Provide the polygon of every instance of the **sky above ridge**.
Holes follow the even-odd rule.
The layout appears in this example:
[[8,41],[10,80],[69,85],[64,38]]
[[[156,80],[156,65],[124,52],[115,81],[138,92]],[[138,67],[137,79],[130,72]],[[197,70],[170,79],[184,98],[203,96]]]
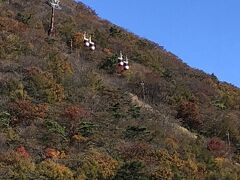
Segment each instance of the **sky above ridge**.
[[193,67],[203,70],[208,73],[214,73],[222,81],[226,81],[240,87],[240,4],[240,0],[118,0],[82,0],[82,2],[94,9],[99,16],[136,34],[158,43],[166,49],[175,54],[188,64]]

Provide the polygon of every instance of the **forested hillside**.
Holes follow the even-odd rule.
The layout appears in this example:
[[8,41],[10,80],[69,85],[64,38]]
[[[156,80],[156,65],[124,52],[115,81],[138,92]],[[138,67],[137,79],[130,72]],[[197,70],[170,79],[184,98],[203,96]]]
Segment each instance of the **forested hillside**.
[[[238,180],[240,176],[240,89],[227,83],[220,82],[214,74],[210,75],[196,69],[191,68],[176,56],[159,45],[137,36],[109,22],[98,17],[95,12],[81,3],[77,3],[71,0],[61,0],[61,10],[55,10],[55,27],[53,32],[49,37],[48,33],[51,17],[51,7],[43,0],[0,0],[0,179],[53,179],[66,180],[77,179],[81,180],[108,179],[124,180],[193,179],[225,179]],[[128,57],[130,69],[119,73],[117,69],[117,58],[121,50]],[[92,35],[92,39],[96,44],[96,50],[92,51],[84,46],[83,39],[84,31]]]

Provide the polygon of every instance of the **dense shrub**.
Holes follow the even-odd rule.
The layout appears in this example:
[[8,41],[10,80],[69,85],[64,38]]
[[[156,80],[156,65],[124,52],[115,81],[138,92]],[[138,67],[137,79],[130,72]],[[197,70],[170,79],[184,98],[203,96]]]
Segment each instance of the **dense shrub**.
[[45,148],[45,153],[44,154],[46,158],[60,158],[61,156],[61,152],[55,149],[51,148],[47,148],[46,150]]
[[32,14],[27,14],[17,13],[16,18],[19,22],[21,22],[25,24],[29,24],[30,19],[31,21]]
[[225,143],[225,142],[220,139],[215,137],[215,138],[210,139],[207,144],[207,146],[208,150],[212,152],[215,156],[221,156],[225,155],[227,148],[226,144]]
[[213,135],[220,137],[225,140],[227,140],[227,134],[229,133],[231,143],[235,144],[239,142],[240,142],[240,133],[239,114],[235,113],[228,113],[219,121],[217,125],[214,125],[214,127],[220,131],[221,132],[217,132]]
[[0,112],[0,128],[9,128],[10,126],[10,114],[6,112]]
[[151,178],[149,179],[154,179],[152,180],[159,179],[168,180],[177,179],[181,179],[181,177],[175,176],[174,177],[174,173],[171,171],[171,167],[169,165],[165,165],[163,166],[159,166],[153,173],[152,171]]
[[122,109],[121,110],[121,106],[120,103],[115,103],[117,104],[113,104],[109,109],[109,110],[114,118],[117,119],[123,118],[127,116],[126,115]]
[[150,133],[147,129],[148,128],[136,126],[128,126],[125,132],[125,137],[131,139],[137,138],[138,139],[143,139],[147,137]]
[[58,31],[60,35],[65,42],[68,42],[72,37],[72,36],[76,29],[76,23],[75,23],[73,18],[71,17],[67,17],[69,18],[62,20],[64,21],[59,23],[57,29],[58,27]]
[[12,123],[21,122],[27,122],[33,120],[37,118],[42,118],[43,120],[46,116],[46,112],[48,111],[48,106],[45,104],[34,104],[31,102],[27,100],[17,100],[19,101],[12,102],[8,104],[10,114],[16,118],[12,120],[15,121]]
[[218,84],[218,87],[219,97],[218,101],[222,104],[227,108],[232,109],[237,109],[237,111],[240,107],[239,101],[240,97],[240,93],[234,88],[227,84]]
[[182,118],[183,123],[190,128],[197,129],[199,129],[203,122],[202,121],[200,117],[199,107],[198,106],[195,102],[187,101],[182,101],[179,106],[178,109],[177,118]]
[[84,143],[88,141],[88,138],[84,137],[83,136],[79,134],[76,134],[71,137],[71,141],[75,143]]
[[194,96],[188,87],[185,86],[187,85],[181,85],[183,84],[179,85],[177,84],[174,89],[175,90],[171,91],[171,98],[169,99],[169,103],[174,105],[180,103],[184,101],[190,101],[195,100],[195,97]]
[[80,32],[78,32],[74,34],[73,37],[73,47],[78,49],[79,48],[83,47],[83,34]]
[[110,36],[115,37],[120,37],[121,35],[121,30],[116,27],[112,27],[114,26],[110,27],[109,31],[110,35]]
[[36,167],[35,169],[35,164],[32,162],[30,158],[27,158],[23,156],[17,152],[10,151],[3,154],[0,154],[0,174],[2,179],[29,179],[34,174]]
[[69,77],[73,72],[73,68],[72,68],[71,64],[65,56],[65,58],[60,56],[59,54],[55,53],[50,53],[49,56],[48,64],[50,72],[54,75],[52,76],[58,81],[56,82],[61,82],[65,79]]
[[134,51],[131,55],[131,57],[130,57],[132,61],[137,62],[135,63],[140,63],[146,65],[147,65],[148,61],[147,62],[148,58],[148,57],[139,51]]
[[77,132],[79,132],[82,136],[87,137],[88,137],[94,134],[94,132],[97,126],[92,123],[88,122],[84,122],[80,123],[79,128],[77,128]]
[[108,43],[107,34],[106,34],[102,32],[97,29],[94,31],[94,38],[95,40],[98,44],[98,48],[102,48],[106,50],[105,48],[107,47]]
[[46,160],[37,165],[37,173],[39,177],[46,179],[55,179],[64,180],[66,179],[71,180],[75,179],[73,177],[73,173],[70,169],[65,166],[61,164],[56,163],[50,160]]
[[72,105],[74,106],[70,106],[66,108],[65,109],[63,115],[66,118],[70,121],[77,121],[84,117],[86,117],[90,115],[88,111],[87,111],[83,108],[79,106],[76,106]]
[[158,167],[155,172],[154,170],[153,177],[157,177],[161,179],[163,178],[170,179],[182,179],[186,177],[190,177],[194,179],[196,177],[202,177],[205,170],[203,169],[206,168],[193,157],[189,158],[188,156],[185,160],[181,155],[182,154],[175,153],[171,154],[167,151],[165,149],[162,149],[157,151],[156,152],[157,161]]
[[26,25],[25,25],[22,23],[17,21],[10,18],[2,17],[0,17],[0,26],[3,28],[1,29],[9,32],[24,32],[26,29]]
[[22,99],[26,99],[28,98],[26,90],[24,88],[23,82],[22,82],[19,80],[18,79],[5,77],[6,78],[2,81],[0,81],[0,87],[1,85],[0,94],[3,94],[7,96],[12,100]]
[[86,154],[83,161],[83,164],[78,170],[81,174],[85,176],[89,179],[111,179],[115,174],[117,170],[118,166],[118,162],[115,160],[110,156],[104,153],[99,152],[95,150],[92,150]]
[[57,122],[52,120],[46,120],[46,126],[48,130],[48,132],[52,135],[53,133],[56,137],[56,134],[59,135],[64,139],[66,139],[67,135],[66,128],[62,126]]
[[29,158],[30,156],[28,152],[25,148],[24,146],[19,146],[16,150],[16,152],[20,155],[25,158]]
[[57,83],[52,74],[48,72],[45,72],[38,68],[30,68],[28,71],[28,76],[30,77],[26,77],[27,82],[28,80],[28,85],[27,89],[30,95],[31,95],[37,99],[44,99],[44,101],[51,103],[57,102],[61,102],[65,97],[64,93],[64,89],[62,85]]
[[94,71],[88,71],[88,73],[86,75],[87,80],[88,84],[88,86],[89,90],[90,90],[94,93],[98,93],[96,92],[100,91],[104,89],[104,83],[102,78],[99,74]]
[[155,159],[151,156],[154,156],[154,151],[152,147],[149,144],[141,142],[132,142],[134,143],[128,142],[130,143],[121,143],[117,149],[122,159],[124,159],[124,161],[129,161],[133,160],[142,161],[146,163],[144,164],[150,164],[152,163],[151,160]]
[[0,58],[5,59],[17,60],[21,55],[25,55],[29,52],[29,48],[28,46],[18,35],[14,34],[8,34],[10,35],[0,36],[0,43],[2,44],[0,47]]
[[119,180],[147,180],[148,178],[146,174],[145,175],[144,167],[145,167],[142,163],[137,161],[132,161],[134,162],[128,162],[121,166],[119,170],[117,172],[116,177],[115,175],[114,179]]
[[99,68],[104,70],[111,74],[114,74],[112,73],[116,72],[117,62],[117,57],[118,56],[114,55],[113,56],[105,58],[101,63],[99,66]]
[[90,115],[88,111],[87,111],[81,107],[79,106],[73,106],[75,105],[67,107],[64,111],[63,116],[63,117],[67,119],[68,120],[68,124],[72,125],[71,126],[70,128],[71,134],[75,134],[77,130],[78,129],[76,129],[81,119],[84,118],[88,117]]
[[136,105],[131,105],[128,111],[132,118],[136,118],[135,119],[140,117],[140,113],[141,107],[140,107]]

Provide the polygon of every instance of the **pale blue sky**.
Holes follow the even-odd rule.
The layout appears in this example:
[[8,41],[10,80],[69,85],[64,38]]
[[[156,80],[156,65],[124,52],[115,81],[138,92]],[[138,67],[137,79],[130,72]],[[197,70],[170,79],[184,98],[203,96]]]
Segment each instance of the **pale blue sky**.
[[240,87],[240,6],[240,0],[82,0],[82,2],[93,8],[99,16],[127,29],[136,34],[156,42],[165,47],[165,48],[178,56],[191,66],[203,70],[207,72],[216,74],[220,80],[229,82]]

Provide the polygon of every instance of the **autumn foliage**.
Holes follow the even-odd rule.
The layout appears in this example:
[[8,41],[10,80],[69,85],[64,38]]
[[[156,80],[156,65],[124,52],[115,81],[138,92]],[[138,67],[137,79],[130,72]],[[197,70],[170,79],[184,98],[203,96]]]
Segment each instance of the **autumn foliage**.
[[212,152],[215,156],[222,156],[226,153],[227,147],[225,142],[220,139],[216,137],[213,137],[215,138],[210,139],[207,144],[207,149]]
[[75,106],[70,106],[66,108],[63,114],[63,116],[69,120],[70,121],[76,121],[84,117],[85,117],[89,116],[89,112],[82,108],[83,107]]
[[79,48],[83,46],[82,43],[83,45],[83,34],[80,32],[78,32],[74,34],[73,37],[73,44],[74,48]]
[[16,152],[20,155],[25,158],[29,158],[30,156],[28,152],[25,148],[24,146],[19,146],[16,150]]
[[47,179],[64,179],[73,180],[73,172],[67,167],[61,164],[55,162],[51,160],[47,160],[43,161],[38,165],[37,170],[41,177],[45,177]]
[[[95,150],[91,150],[90,152],[85,155],[84,159],[84,163],[80,171],[84,174],[91,179],[111,179],[115,174],[117,170],[118,166],[118,162],[108,155]],[[90,172],[92,173],[89,173]]]
[[147,144],[145,143],[122,143],[118,150],[124,160],[129,160],[133,159],[148,162],[148,164],[151,160],[151,156],[153,155],[153,148]]
[[52,148],[47,148],[45,151],[45,157],[48,158],[58,158],[60,155],[61,154],[60,151],[57,150]]
[[182,101],[179,106],[177,116],[177,118],[182,118],[183,123],[187,125],[188,127],[197,129],[201,126],[202,122],[200,117],[199,112],[200,111],[198,106],[195,102],[187,101]]
[[37,118],[42,118],[42,119],[46,117],[46,114],[48,110],[48,106],[45,104],[34,104],[31,102],[27,100],[17,100],[19,101],[12,102],[8,105],[10,113],[18,120],[16,121],[22,121],[33,120]]
[[[220,82],[216,76],[190,67],[179,58],[160,45],[139,37],[107,21],[97,17],[96,13],[79,1],[67,0],[60,0],[61,11],[55,10],[55,31],[54,36],[48,37],[51,9],[44,1],[10,0],[0,0],[0,158],[0,179],[9,179],[98,180],[126,180],[215,179],[239,179],[240,175],[239,161],[240,147],[240,89],[229,84]],[[131,69],[123,73],[122,68],[117,65],[119,51],[128,56]],[[96,45],[96,50],[92,51],[84,47],[83,36],[84,32],[92,36],[92,40]]]
[[17,21],[10,18],[4,17],[0,17],[0,25],[2,28],[2,30],[6,30],[12,32],[16,32],[21,31],[19,32],[26,30],[26,25],[22,23]]
[[52,73],[46,71],[42,71],[40,68],[32,67],[30,68],[29,68],[27,72],[28,78],[26,79],[31,87],[28,87],[28,89],[31,93],[31,95],[37,98],[39,98],[39,96],[47,102],[51,103],[60,102],[65,98],[64,92],[64,88],[61,84],[57,83],[57,81],[54,77]]

